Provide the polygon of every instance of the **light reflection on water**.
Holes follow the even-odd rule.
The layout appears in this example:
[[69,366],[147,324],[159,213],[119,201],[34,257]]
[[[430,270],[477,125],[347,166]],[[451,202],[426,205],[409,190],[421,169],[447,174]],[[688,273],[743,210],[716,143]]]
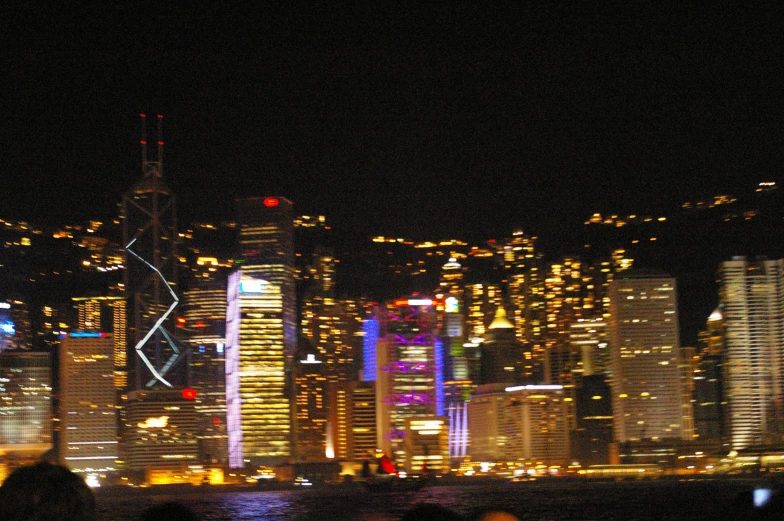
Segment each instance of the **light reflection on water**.
[[395,521],[416,503],[436,503],[468,516],[489,508],[501,509],[514,513],[523,521],[622,519],[628,521],[669,520],[698,521],[720,519],[722,513],[740,491],[749,489],[751,483],[740,480],[727,481],[683,482],[676,481],[616,483],[585,483],[563,482],[506,485],[433,487],[416,492],[379,494],[370,494],[361,489],[326,488],[297,491],[236,492],[212,493],[208,490],[169,496],[158,494],[144,495],[98,494],[99,520],[134,521],[144,508],[158,502],[177,501],[189,506],[205,521],[301,521],[324,520]]

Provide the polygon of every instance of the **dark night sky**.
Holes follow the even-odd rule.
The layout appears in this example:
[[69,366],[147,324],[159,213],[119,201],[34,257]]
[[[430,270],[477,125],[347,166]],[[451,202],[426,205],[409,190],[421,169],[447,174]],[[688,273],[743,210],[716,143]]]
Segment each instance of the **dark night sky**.
[[0,217],[59,222],[113,214],[116,201],[140,177],[139,112],[165,114],[165,178],[181,199],[180,212],[185,221],[233,217],[233,197],[276,194],[293,200],[299,213],[324,212],[339,233],[402,234],[422,239],[456,236],[478,239],[508,235],[514,225],[555,241],[572,241],[585,217],[595,211],[642,212],[671,207],[688,199],[747,189],[761,179],[779,179],[784,161],[784,50],[780,12],[744,7],[732,10],[608,8],[553,2],[531,8],[516,3],[414,4],[373,2],[349,10],[338,4],[241,9],[204,1],[158,3],[137,10],[109,0],[80,11],[53,12],[30,3],[18,10],[0,6],[5,34],[0,47],[3,75],[0,175],[4,181]]

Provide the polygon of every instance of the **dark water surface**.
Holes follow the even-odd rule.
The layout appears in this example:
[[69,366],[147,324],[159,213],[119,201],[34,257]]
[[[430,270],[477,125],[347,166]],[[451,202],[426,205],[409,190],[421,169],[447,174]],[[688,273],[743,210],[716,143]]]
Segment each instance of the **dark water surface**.
[[625,482],[576,482],[561,480],[506,484],[502,483],[477,486],[434,486],[415,492],[371,494],[359,488],[327,488],[290,491],[240,492],[215,492],[211,489],[167,495],[151,490],[146,495],[98,491],[99,519],[110,521],[133,521],[144,508],[159,502],[178,501],[188,505],[205,521],[234,520],[282,521],[305,519],[383,521],[396,520],[414,504],[424,502],[439,504],[469,516],[482,509],[495,508],[511,512],[523,521],[572,520],[612,520],[641,521],[686,520],[690,521],[726,519],[726,513],[738,494],[752,489],[757,481],[734,479],[730,480],[668,480]]

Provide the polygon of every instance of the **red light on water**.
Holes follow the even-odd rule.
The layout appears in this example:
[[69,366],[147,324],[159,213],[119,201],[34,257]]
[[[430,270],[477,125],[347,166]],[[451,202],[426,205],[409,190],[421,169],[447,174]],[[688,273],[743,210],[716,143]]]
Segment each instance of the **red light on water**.
[[193,400],[196,398],[197,394],[196,390],[195,390],[191,388],[184,388],[182,391],[182,397],[187,400]]
[[268,197],[263,200],[263,204],[268,207],[275,207],[279,205],[279,200],[276,198]]

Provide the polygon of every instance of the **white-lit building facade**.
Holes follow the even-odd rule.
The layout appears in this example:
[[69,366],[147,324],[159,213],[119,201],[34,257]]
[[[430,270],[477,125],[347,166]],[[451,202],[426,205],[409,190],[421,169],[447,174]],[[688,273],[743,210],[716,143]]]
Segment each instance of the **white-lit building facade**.
[[720,264],[720,301],[724,330],[724,388],[728,411],[727,420],[732,448],[738,450],[751,446],[783,441],[784,423],[782,405],[784,398],[784,296],[784,260],[760,260],[750,261],[740,256]]

